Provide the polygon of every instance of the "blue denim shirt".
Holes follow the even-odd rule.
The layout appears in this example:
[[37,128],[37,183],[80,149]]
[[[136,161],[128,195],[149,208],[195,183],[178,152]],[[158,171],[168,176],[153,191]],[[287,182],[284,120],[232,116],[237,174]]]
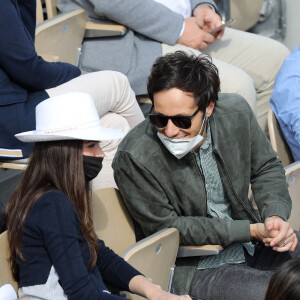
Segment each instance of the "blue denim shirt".
[[271,97],[270,104],[279,123],[284,136],[291,150],[295,160],[300,160],[300,47],[298,45],[286,59],[278,73],[275,82],[275,86]]

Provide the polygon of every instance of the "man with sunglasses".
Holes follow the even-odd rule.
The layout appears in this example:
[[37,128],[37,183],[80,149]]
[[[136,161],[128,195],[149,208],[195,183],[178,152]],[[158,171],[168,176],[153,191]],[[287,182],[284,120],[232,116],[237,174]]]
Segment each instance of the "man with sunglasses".
[[[298,238],[287,221],[291,210],[291,201],[289,196],[283,167],[257,122],[254,113],[243,98],[235,94],[219,94],[220,86],[218,71],[208,58],[177,52],[158,59],[155,63],[148,81],[148,93],[153,104],[153,108],[147,119],[132,130],[121,143],[113,163],[116,182],[132,215],[146,236],[166,227],[176,227],[180,233],[180,244],[188,245],[220,244],[225,249],[217,256],[196,257],[177,260],[174,282],[174,293],[188,293],[197,299],[263,299],[270,278],[274,270],[284,262],[299,255]],[[248,192],[250,182],[259,213],[257,213],[248,199]]]

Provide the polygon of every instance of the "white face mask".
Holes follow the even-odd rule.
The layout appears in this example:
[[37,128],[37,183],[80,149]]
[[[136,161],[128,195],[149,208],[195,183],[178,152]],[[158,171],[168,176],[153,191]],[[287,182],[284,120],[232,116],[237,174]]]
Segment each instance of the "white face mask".
[[158,138],[159,138],[164,145],[169,151],[172,154],[177,158],[180,159],[186,155],[187,153],[193,149],[203,141],[204,137],[200,134],[201,132],[206,119],[206,117],[204,117],[199,133],[199,134],[192,138],[173,139],[165,136],[158,132],[157,133]]

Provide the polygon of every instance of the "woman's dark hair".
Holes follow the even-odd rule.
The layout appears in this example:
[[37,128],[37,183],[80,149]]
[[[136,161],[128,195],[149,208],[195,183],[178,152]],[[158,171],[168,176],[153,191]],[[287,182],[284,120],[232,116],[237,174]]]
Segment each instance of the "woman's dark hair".
[[147,87],[148,91],[148,95],[153,104],[155,93],[173,88],[177,88],[187,93],[192,93],[200,110],[204,111],[211,101],[215,102],[218,98],[218,94],[220,90],[220,81],[217,68],[216,67],[208,56],[202,55],[197,56],[193,54],[187,54],[181,50],[161,57],[156,60],[152,68],[151,73],[148,79],[148,83]]
[[53,190],[57,190],[66,195],[70,200],[78,214],[80,222],[80,229],[82,234],[88,242],[91,256],[91,260],[90,267],[93,268],[96,264],[98,248],[98,241],[92,223],[90,209],[90,198],[89,185],[85,180],[83,165],[83,142],[78,140],[65,140],[61,141],[41,142],[35,144],[33,151],[30,157],[29,163],[21,182],[12,196],[9,201],[6,212],[6,218],[8,234],[8,240],[10,248],[10,262],[14,278],[18,281],[18,270],[17,259],[19,258],[26,262],[26,257],[23,256],[21,249],[21,242],[24,224],[26,218],[30,209],[39,197],[48,191]]
[[281,266],[277,270],[272,276],[265,296],[265,300],[296,300],[300,299],[300,259],[293,259],[286,262]]

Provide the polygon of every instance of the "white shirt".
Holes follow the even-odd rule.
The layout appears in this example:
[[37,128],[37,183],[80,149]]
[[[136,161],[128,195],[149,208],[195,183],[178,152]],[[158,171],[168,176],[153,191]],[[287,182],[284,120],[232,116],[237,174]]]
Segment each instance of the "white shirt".
[[162,4],[167,7],[171,10],[180,14],[185,18],[191,17],[191,13],[192,13],[191,9],[191,5],[189,0],[154,0],[157,2]]
[[[167,7],[171,10],[182,15],[183,15],[184,18],[188,18],[191,17],[192,13],[191,5],[190,0],[153,0]],[[179,38],[181,37],[184,31],[185,27],[185,23],[183,21],[183,25],[180,33]],[[208,4],[211,8],[214,12],[215,11],[214,7],[212,5]]]

